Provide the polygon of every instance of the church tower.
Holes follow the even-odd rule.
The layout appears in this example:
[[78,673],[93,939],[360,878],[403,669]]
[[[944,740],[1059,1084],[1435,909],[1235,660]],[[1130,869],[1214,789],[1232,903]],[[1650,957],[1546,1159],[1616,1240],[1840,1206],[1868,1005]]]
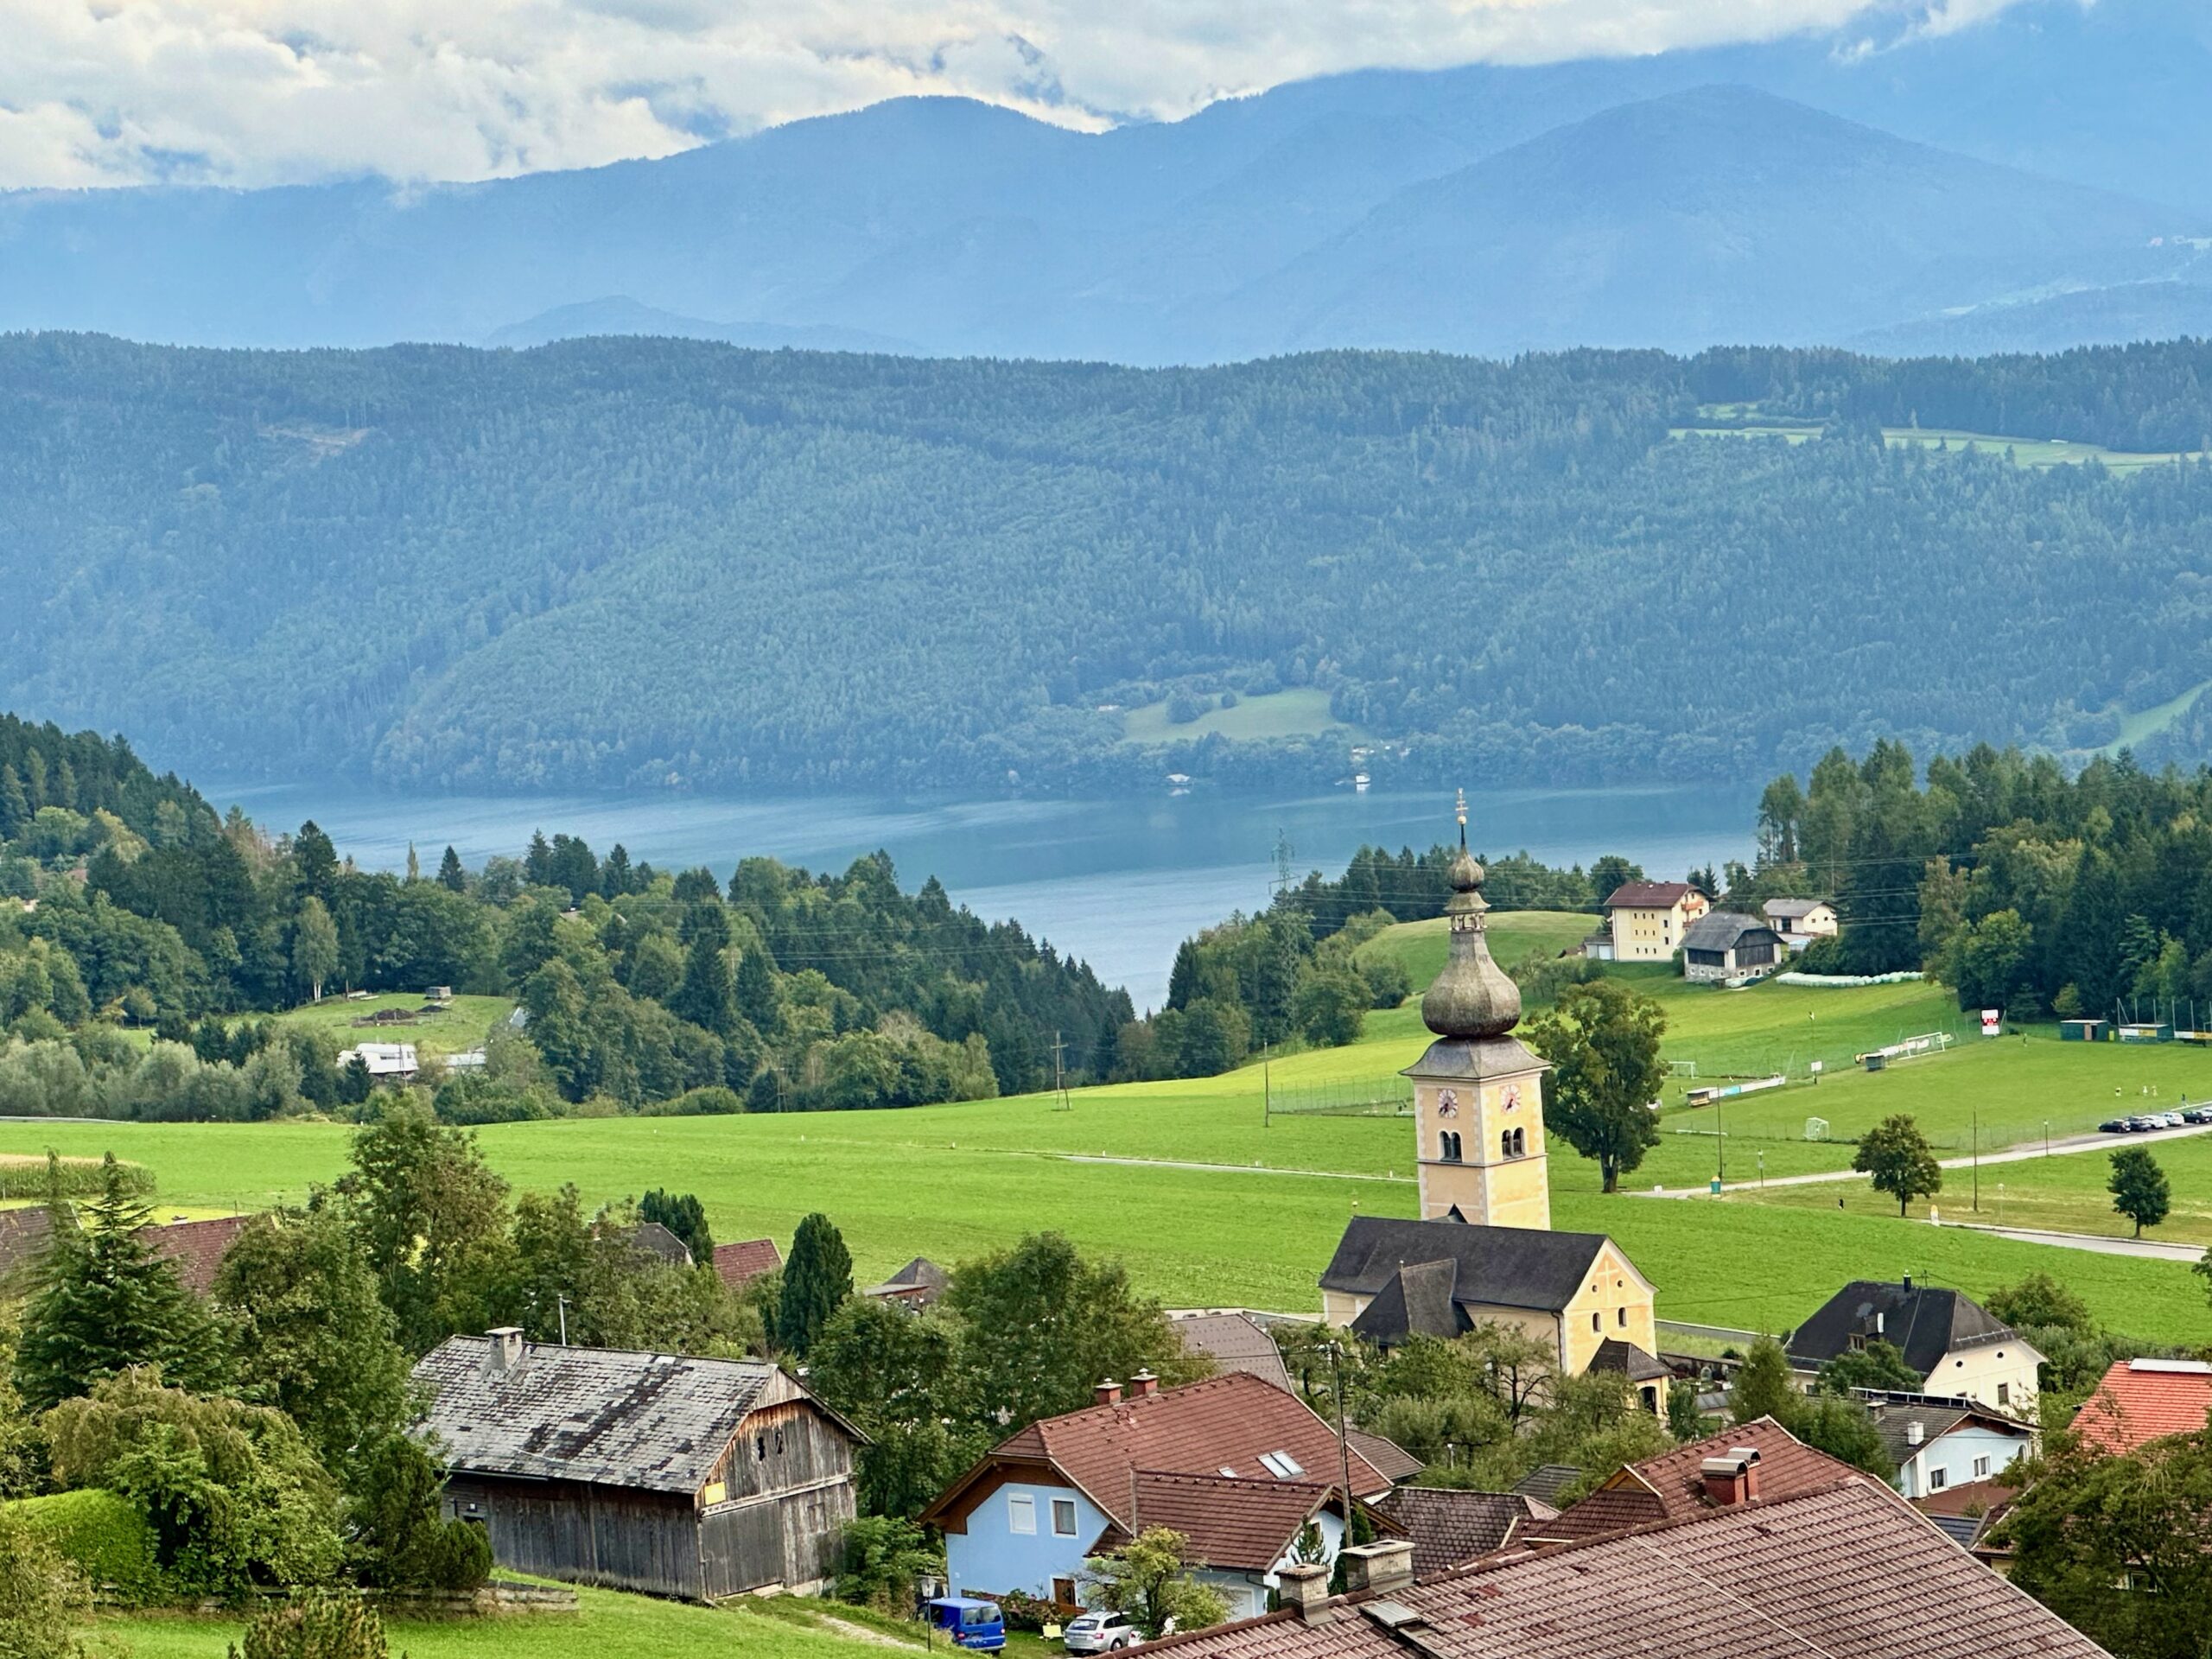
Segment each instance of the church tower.
[[1421,1058],[1403,1074],[1413,1081],[1419,1140],[1418,1170],[1421,1217],[1490,1225],[1549,1229],[1548,1183],[1541,1084],[1547,1065],[1511,1034],[1522,1014],[1518,986],[1491,960],[1487,945],[1482,868],[1466,849],[1464,791],[1456,804],[1461,847],[1449,874],[1453,894],[1446,905],[1450,956],[1421,1001],[1422,1020],[1436,1038]]

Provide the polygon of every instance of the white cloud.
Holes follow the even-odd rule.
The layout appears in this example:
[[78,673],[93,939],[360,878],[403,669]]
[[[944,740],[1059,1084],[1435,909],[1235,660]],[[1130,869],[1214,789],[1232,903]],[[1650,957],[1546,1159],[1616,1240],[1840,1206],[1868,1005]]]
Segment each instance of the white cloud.
[[402,179],[474,179],[670,153],[712,137],[912,93],[966,94],[1087,128],[1135,116],[1178,118],[1216,99],[1320,73],[1367,66],[1428,67],[1479,60],[1533,61],[1765,38],[1877,15],[1893,29],[1944,33],[2001,8],[2012,0],[0,0],[0,185],[69,187],[173,179],[251,185],[372,172]]

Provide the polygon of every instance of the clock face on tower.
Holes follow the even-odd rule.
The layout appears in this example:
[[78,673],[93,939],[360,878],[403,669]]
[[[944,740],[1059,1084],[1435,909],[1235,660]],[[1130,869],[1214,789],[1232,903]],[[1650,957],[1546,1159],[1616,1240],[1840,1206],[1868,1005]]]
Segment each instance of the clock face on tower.
[[1503,1088],[1501,1098],[1502,1109],[1508,1113],[1518,1110],[1522,1102],[1521,1087],[1517,1082],[1506,1084]]
[[1458,1105],[1456,1091],[1448,1088],[1439,1090],[1436,1102],[1438,1116],[1443,1118],[1455,1118],[1458,1115]]

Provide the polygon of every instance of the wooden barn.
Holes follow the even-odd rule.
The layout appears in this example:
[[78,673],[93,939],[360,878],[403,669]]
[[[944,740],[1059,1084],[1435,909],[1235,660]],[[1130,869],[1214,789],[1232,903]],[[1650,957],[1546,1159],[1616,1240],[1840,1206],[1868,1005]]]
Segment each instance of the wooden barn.
[[528,1343],[512,1328],[448,1339],[416,1364],[415,1376],[434,1399],[418,1428],[449,1465],[445,1512],[486,1526],[497,1562],[518,1572],[706,1601],[758,1590],[815,1591],[835,1575],[842,1529],[855,1515],[852,1465],[860,1434],[773,1364]]

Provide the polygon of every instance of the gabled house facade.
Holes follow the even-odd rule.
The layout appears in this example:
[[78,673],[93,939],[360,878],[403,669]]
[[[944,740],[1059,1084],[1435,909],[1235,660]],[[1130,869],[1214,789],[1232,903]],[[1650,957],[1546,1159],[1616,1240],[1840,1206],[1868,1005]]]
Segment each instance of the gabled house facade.
[[2035,1428],[2006,1414],[1965,1402],[1877,1396],[1868,1402],[1868,1411],[1897,1471],[1894,1486],[1908,1500],[1929,1499],[1953,1487],[1992,1480],[2018,1459],[2033,1454],[2038,1438]]
[[1789,953],[1780,934],[1757,918],[1735,912],[1713,912],[1691,923],[1681,936],[1684,978],[1695,983],[1753,980],[1777,971],[1786,963]]
[[1633,881],[1618,887],[1604,902],[1612,944],[1610,959],[1623,962],[1668,962],[1681,944],[1688,927],[1711,909],[1709,898],[1694,886],[1679,882]]
[[1762,913],[1768,925],[1777,931],[1791,953],[1802,950],[1817,938],[1835,936],[1839,930],[1839,913],[1829,901],[1822,899],[1788,898],[1767,899],[1762,906]]
[[997,1597],[1018,1591],[1068,1606],[1082,1605],[1087,1560],[1150,1524],[1173,1524],[1193,1535],[1192,1554],[1234,1607],[1256,1611],[1309,1521],[1320,1531],[1325,1558],[1332,1560],[1343,1535],[1340,1463],[1348,1463],[1353,1497],[1362,1503],[1382,1497],[1392,1483],[1354,1447],[1341,1459],[1334,1430],[1296,1397],[1248,1373],[1231,1372],[1168,1390],[1141,1375],[1125,1396],[1117,1383],[1102,1383],[1093,1407],[1039,1421],[1007,1438],[944,1491],[919,1518],[943,1531],[952,1592]]
[[2042,1354],[2007,1325],[1957,1290],[1916,1285],[1909,1276],[1900,1282],[1853,1281],[1793,1332],[1785,1348],[1794,1370],[1815,1375],[1826,1362],[1878,1339],[1898,1347],[1908,1365],[1924,1379],[1926,1394],[1980,1405],[2032,1423]]

